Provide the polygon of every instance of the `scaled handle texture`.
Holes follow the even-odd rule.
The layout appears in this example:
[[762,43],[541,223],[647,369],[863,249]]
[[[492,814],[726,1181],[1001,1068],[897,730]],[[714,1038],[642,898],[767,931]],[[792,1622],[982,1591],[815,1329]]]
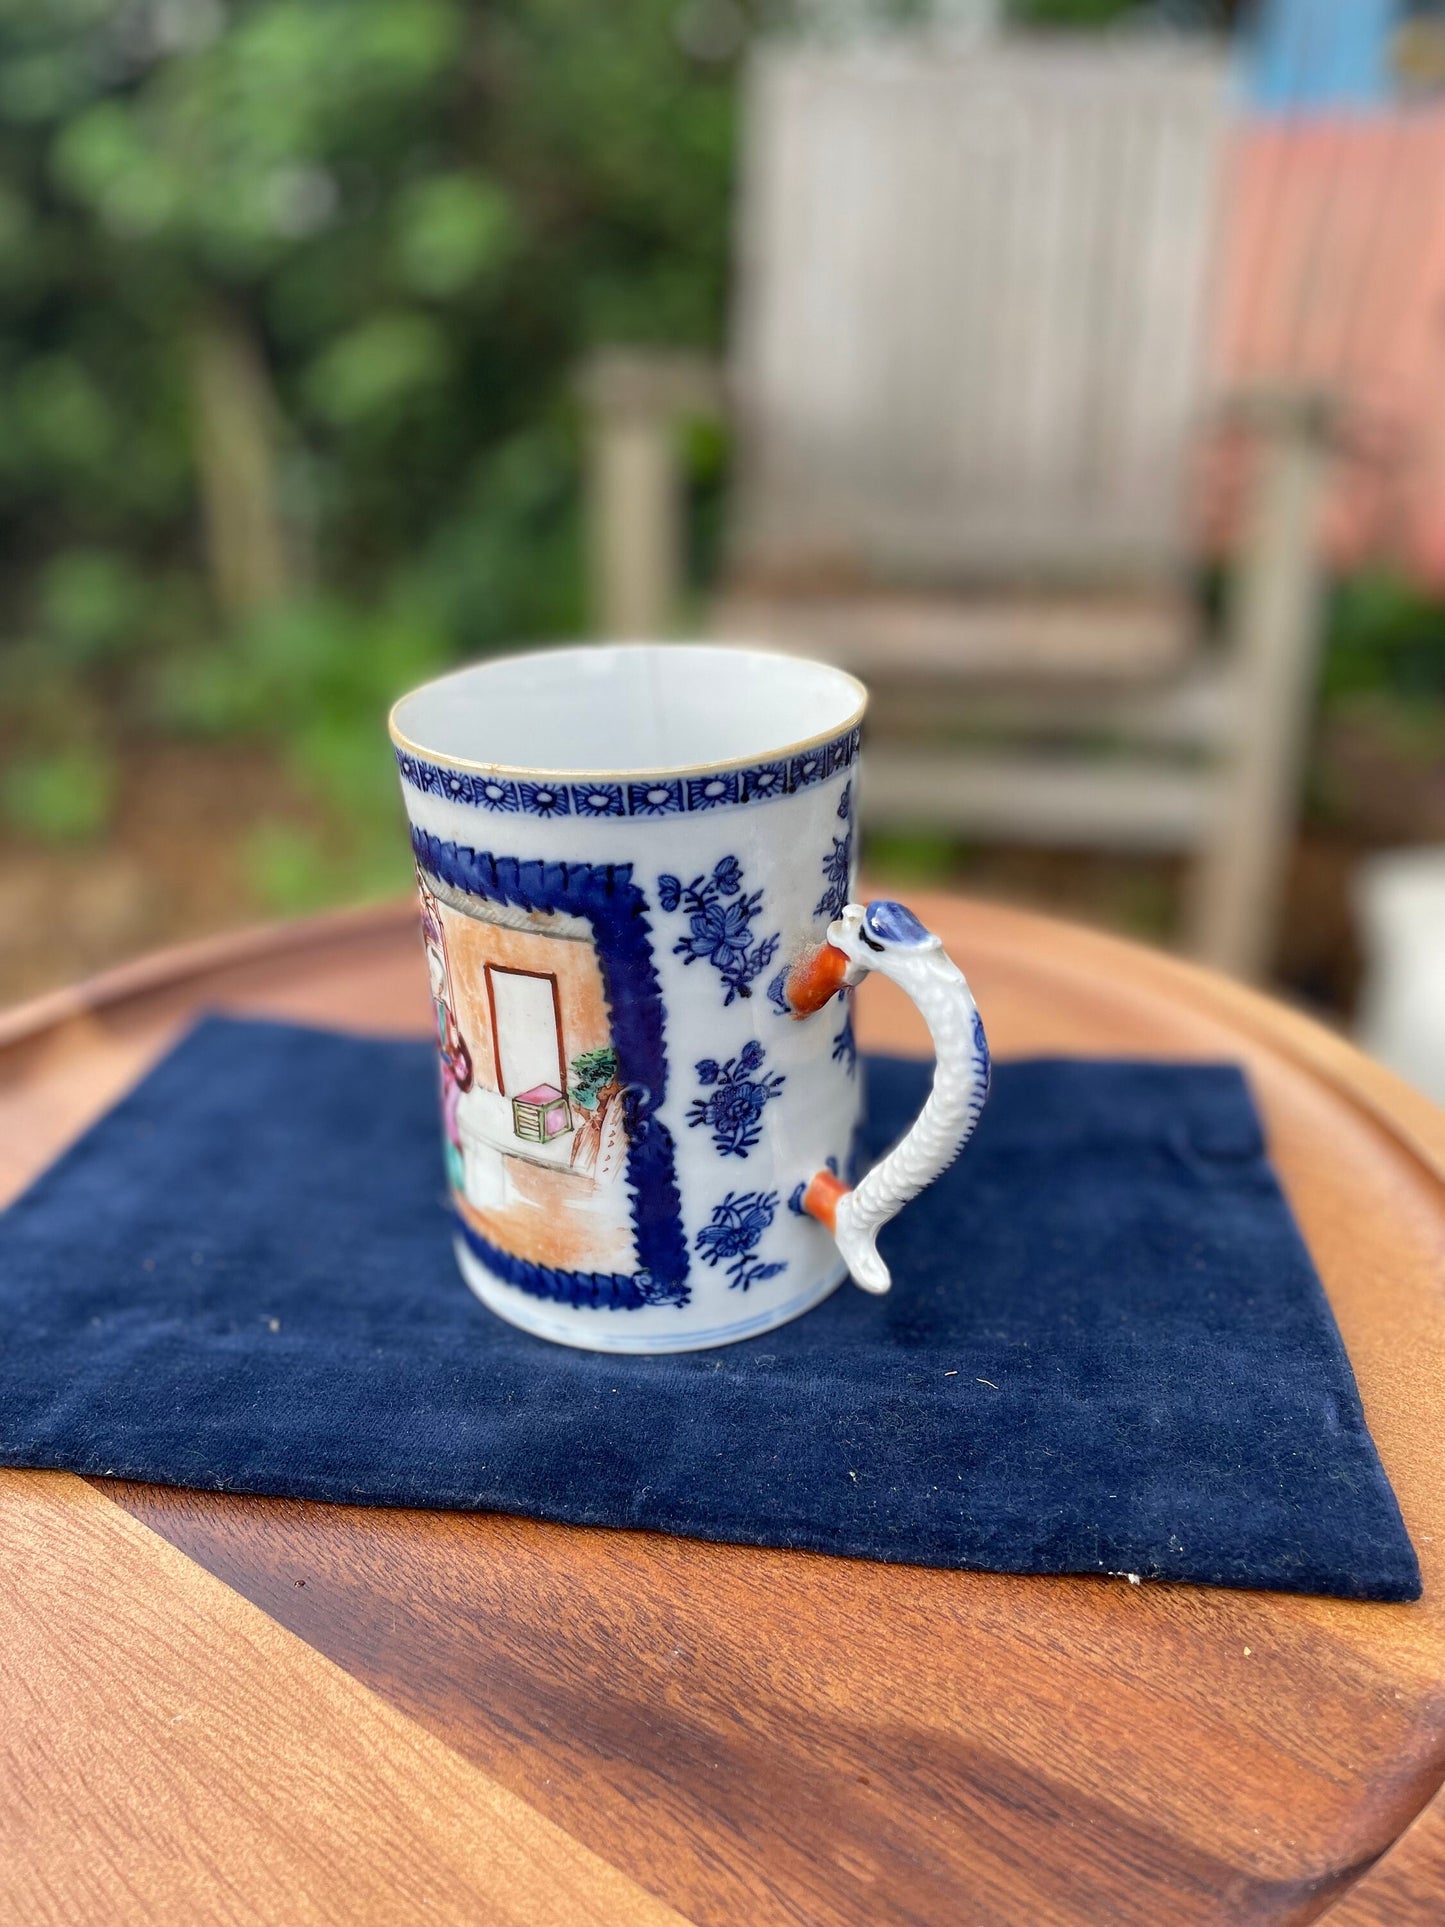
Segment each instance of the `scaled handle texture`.
[[865,906],[850,902],[829,927],[824,945],[794,965],[786,982],[786,997],[795,1017],[805,1018],[840,991],[853,987],[874,970],[898,984],[919,1008],[933,1038],[937,1059],[933,1086],[924,1107],[906,1135],[852,1189],[830,1170],[815,1172],[805,1185],[803,1208],[829,1228],[856,1284],[875,1293],[887,1292],[892,1280],[875,1242],[884,1225],[950,1165],[972,1136],[989,1090],[991,1070],[989,1049],[980,1015],[965,978],[934,936],[902,904],[880,899]]

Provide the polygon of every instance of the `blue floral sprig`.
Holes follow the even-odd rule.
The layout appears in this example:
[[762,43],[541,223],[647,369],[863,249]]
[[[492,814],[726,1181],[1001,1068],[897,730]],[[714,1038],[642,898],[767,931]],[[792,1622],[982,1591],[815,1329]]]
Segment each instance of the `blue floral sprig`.
[[814,916],[825,916],[831,921],[840,916],[848,900],[852,850],[852,829],[850,825],[842,838],[832,838],[832,848],[822,861],[822,873],[827,887],[814,909]]
[[709,876],[698,876],[685,886],[675,875],[660,875],[658,889],[661,906],[669,914],[681,908],[689,919],[689,931],[674,944],[672,953],[682,956],[685,964],[700,960],[711,962],[727,987],[724,1005],[751,994],[750,985],[774,958],[781,940],[777,933],[754,943],[753,922],[762,909],[763,890],[743,893],[741,867],[735,855],[721,858]]
[[856,1074],[857,1058],[857,1044],[852,1022],[852,1010],[845,1010],[843,1024],[832,1040],[831,1061],[845,1063],[850,1077]]
[[761,1263],[753,1255],[763,1235],[772,1224],[778,1201],[778,1192],[730,1192],[714,1207],[711,1223],[697,1231],[695,1248],[706,1263],[714,1267],[725,1263],[731,1287],[746,1292],[753,1284],[770,1279],[787,1270],[786,1262]]
[[736,1057],[721,1065],[713,1058],[697,1062],[696,1073],[702,1086],[711,1088],[708,1097],[694,1099],[686,1118],[690,1127],[704,1126],[712,1131],[719,1154],[745,1158],[760,1139],[763,1107],[781,1092],[786,1079],[782,1073],[754,1076],[764,1065],[766,1053],[762,1044],[751,1039]]

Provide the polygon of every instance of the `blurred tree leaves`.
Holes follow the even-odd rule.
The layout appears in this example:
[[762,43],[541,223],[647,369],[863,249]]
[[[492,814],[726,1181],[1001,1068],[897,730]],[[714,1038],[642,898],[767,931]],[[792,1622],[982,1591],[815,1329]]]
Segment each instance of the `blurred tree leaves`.
[[[394,780],[382,733],[386,703],[402,686],[459,655],[582,627],[578,433],[569,386],[579,356],[600,337],[717,345],[722,330],[735,107],[733,77],[750,18],[733,0],[714,0],[729,32],[702,31],[680,0],[631,0],[623,12],[569,0],[0,0],[0,687],[23,754],[0,793],[8,820],[71,835],[102,820],[112,784],[79,777],[100,729],[245,732],[273,740],[364,846]],[[279,900],[316,865],[273,837],[256,855]]]
[[395,227],[396,271],[401,282],[416,295],[443,299],[460,293],[486,276],[499,278],[522,240],[521,222],[510,198],[497,184],[479,175],[459,172],[416,183],[399,197]]
[[110,757],[78,747],[48,754],[23,751],[7,762],[0,776],[0,805],[11,824],[49,843],[91,838],[105,823],[113,801],[114,771]]
[[1327,707],[1363,695],[1390,695],[1406,705],[1426,704],[1437,707],[1445,698],[1445,607],[1403,577],[1385,568],[1364,571],[1339,583],[1331,595],[1326,624],[1322,692]]
[[[199,314],[219,308],[257,343],[288,438],[307,450],[324,577],[339,584],[406,559],[419,530],[433,536],[483,454],[556,408],[578,353],[600,335],[716,344],[723,310],[734,107],[729,63],[683,52],[675,0],[632,0],[624,18],[577,0],[248,0],[7,0],[0,13],[0,304],[12,404],[24,444],[7,465],[26,476],[26,507],[63,533],[87,479],[95,514],[129,533],[136,516],[175,547],[191,536],[184,496],[163,484],[194,464],[195,435],[183,369],[186,336]],[[117,451],[157,439],[170,445],[139,500],[117,475]]]
[[357,429],[405,422],[411,401],[445,385],[450,369],[449,343],[445,331],[428,316],[400,311],[373,315],[331,342],[309,367],[303,390],[316,413],[335,427]]
[[38,585],[38,606],[44,633],[53,638],[57,649],[77,665],[93,664],[128,652],[135,646],[145,602],[144,584],[135,566],[123,555],[107,550],[78,548],[59,552],[44,567]]
[[1147,0],[1008,0],[1007,10],[1011,19],[1024,26],[1072,29],[1091,28],[1110,25],[1141,13],[1165,11]]

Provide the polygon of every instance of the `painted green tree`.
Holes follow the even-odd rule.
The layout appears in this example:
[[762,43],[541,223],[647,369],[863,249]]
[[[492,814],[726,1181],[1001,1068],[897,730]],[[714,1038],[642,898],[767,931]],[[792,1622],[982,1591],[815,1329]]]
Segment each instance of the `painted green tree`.
[[619,1062],[615,1049],[610,1046],[603,1046],[580,1054],[572,1060],[570,1067],[571,1079],[569,1094],[580,1107],[589,1111],[595,1108],[600,1092],[618,1076]]

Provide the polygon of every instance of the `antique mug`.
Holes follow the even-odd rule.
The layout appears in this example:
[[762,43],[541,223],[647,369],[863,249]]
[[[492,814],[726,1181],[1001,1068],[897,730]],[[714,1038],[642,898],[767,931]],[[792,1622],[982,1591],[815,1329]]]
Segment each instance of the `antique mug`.
[[[573,647],[500,657],[429,683],[396,703],[390,724],[410,824],[441,1065],[444,1142],[459,1266],[472,1291],[505,1320],[544,1338],[601,1351],[657,1353],[717,1346],[768,1330],[818,1305],[849,1273],[869,1291],[889,1288],[877,1231],[951,1161],[972,1131],[988,1089],[990,1057],[965,978],[903,905],[852,903],[863,685],[832,666],[756,650],[681,644]],[[846,993],[871,969],[889,976],[914,998],[936,1041],[932,1095],[904,1140],[858,1180],[859,1069]]]

